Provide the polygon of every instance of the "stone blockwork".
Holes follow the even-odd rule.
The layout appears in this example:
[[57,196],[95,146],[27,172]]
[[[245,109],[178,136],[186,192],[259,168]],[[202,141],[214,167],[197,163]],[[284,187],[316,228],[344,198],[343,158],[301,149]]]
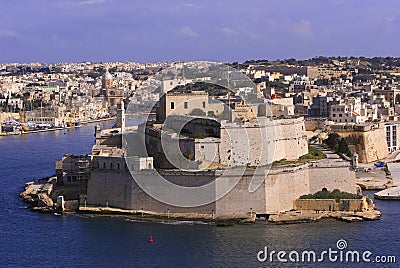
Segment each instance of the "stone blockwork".
[[[154,157],[156,167],[170,169],[176,167],[186,168],[191,166],[195,168],[199,165],[193,162],[183,166],[181,165],[186,159],[180,159],[179,150],[189,159],[216,163],[226,166],[255,166],[266,165],[281,159],[296,160],[301,156],[308,153],[308,149],[307,138],[303,118],[271,120],[267,118],[257,118],[258,122],[246,123],[231,123],[224,121],[220,125],[216,121],[208,119],[196,119],[202,123],[195,124],[197,128],[191,127],[192,124],[185,125],[185,133],[180,135],[167,128],[163,128],[158,124],[146,127],[146,145],[149,155]],[[163,146],[161,143],[162,139],[165,140]],[[177,126],[170,123],[170,127]],[[167,158],[165,152],[170,153]],[[172,162],[179,163],[173,166]],[[180,123],[176,120],[176,124]]]
[[[309,167],[307,163],[298,165],[275,167],[270,170],[267,176],[261,174],[254,176],[255,169],[247,169],[243,175],[239,168],[238,174],[230,173],[233,184],[235,177],[241,176],[237,184],[232,186],[232,190],[221,198],[209,204],[196,207],[178,207],[162,203],[145,192],[137,184],[128,170],[107,170],[93,169],[88,185],[87,200],[89,205],[107,206],[133,210],[144,210],[164,213],[168,211],[172,213],[199,213],[203,214],[228,215],[255,213],[260,214],[268,214],[294,209],[294,201],[302,195],[312,193],[324,187],[354,193],[356,189],[354,172],[348,174],[349,166],[336,167],[335,172],[329,171],[321,167]],[[166,179],[178,185],[190,187],[201,186],[216,180],[224,172],[223,170],[194,172],[186,172],[175,170],[165,170],[161,173]],[[146,182],[150,184],[154,182],[155,170],[143,170],[141,176],[147,176]],[[250,192],[249,187],[252,182],[256,184],[261,183],[255,191]],[[215,192],[207,193],[216,196],[219,185],[217,182]],[[322,181],[317,180],[321,174]],[[176,193],[163,193],[167,195]],[[158,184],[152,187],[160,187]]]
[[357,199],[340,199],[338,203],[335,199],[299,199],[295,201],[295,206],[294,206],[296,210],[306,210],[337,211],[351,211],[358,212],[370,210],[374,210],[373,204],[368,204],[367,200],[365,196],[361,197],[363,198]]
[[383,159],[389,155],[386,139],[384,124],[376,124],[356,125],[352,124],[346,125],[338,124],[331,126],[331,131],[338,133],[341,137],[345,138],[350,150],[357,153],[359,157],[359,162],[364,163],[368,163]]
[[221,128],[220,157],[220,163],[226,165],[247,165],[254,166],[265,165],[281,159],[296,160],[301,156],[308,153],[307,139],[304,124],[304,118],[289,119],[271,120],[265,118],[258,118],[256,124],[252,123],[241,125],[233,123],[224,123]]

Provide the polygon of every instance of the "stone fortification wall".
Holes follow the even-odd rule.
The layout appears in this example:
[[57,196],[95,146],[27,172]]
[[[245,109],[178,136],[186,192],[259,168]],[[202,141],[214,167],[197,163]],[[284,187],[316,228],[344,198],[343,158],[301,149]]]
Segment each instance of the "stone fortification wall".
[[[172,213],[194,213],[223,215],[246,214],[251,212],[261,214],[267,214],[294,209],[294,200],[305,194],[315,193],[325,187],[330,191],[336,189],[348,192],[356,193],[355,174],[346,165],[327,168],[326,164],[319,166],[315,164],[309,168],[309,164],[302,164],[294,166],[287,166],[273,167],[267,176],[261,175],[253,177],[254,169],[248,169],[230,192],[215,202],[197,207],[177,207],[166,204],[154,199],[146,193],[136,184],[128,170],[109,170],[93,169],[88,184],[87,201],[89,205],[96,205],[105,206],[107,201],[109,206],[133,210],[145,210],[166,213],[168,209]],[[178,185],[192,187],[204,185],[216,179],[224,170],[193,172],[187,172],[175,170],[165,170],[161,173],[166,179]],[[149,178],[145,180],[150,184],[154,181],[153,177],[155,171],[148,170],[141,172]],[[253,192],[249,192],[249,185],[254,179],[262,184]],[[220,190],[218,182],[215,191],[208,194],[215,194]],[[164,192],[167,195],[176,194]],[[152,186],[161,187],[156,185]]]
[[308,149],[307,138],[304,123],[304,118],[301,117],[296,119],[286,119],[274,120],[275,130],[276,147],[275,154],[275,161],[283,159],[292,160],[296,160],[301,156],[308,153]]
[[[203,206],[195,207],[177,207],[163,203],[155,199],[145,192],[136,182],[129,171],[125,170],[120,172],[116,171],[93,170],[88,184],[87,203],[90,205],[107,206],[133,210],[143,210],[163,213],[168,211],[172,213],[194,213],[211,214],[216,212],[215,203],[208,204]],[[215,178],[214,172],[201,172],[189,174],[178,171],[173,171],[168,174],[163,172],[166,179],[176,184],[184,186],[193,187],[206,184]],[[147,181],[151,187],[161,187],[158,185],[151,185],[154,180],[155,171],[148,170],[140,173],[143,176],[148,177]],[[175,194],[173,193],[165,193],[168,194]]]
[[281,159],[293,160],[297,160],[300,156],[308,153],[307,137],[306,135],[303,118],[274,120],[273,121],[263,120],[259,119],[259,124],[237,125],[233,123],[227,123],[223,124],[221,129],[220,156],[221,164],[228,165],[248,165],[252,166],[265,165]]
[[285,167],[273,168],[268,175],[264,185],[266,196],[265,204],[266,206],[266,213],[273,213],[279,211],[285,211],[293,209],[293,201],[301,196],[310,192],[310,185],[307,164],[291,167]]
[[119,208],[129,209],[131,208],[132,188],[132,179],[130,175],[128,170],[121,171],[100,169],[96,169],[91,171],[91,176],[88,181],[87,196],[87,204],[99,206],[107,206]]
[[364,205],[366,204],[365,198],[360,199],[342,199],[338,202],[334,199],[299,199],[294,201],[295,205],[294,206],[296,210],[310,210],[333,211],[362,211],[367,209],[368,205]]
[[348,145],[352,153],[357,153],[359,157],[359,162],[364,163],[368,163],[383,159],[389,154],[386,141],[386,135],[384,127],[384,124],[365,124],[361,125],[351,124],[336,124],[330,126],[332,132],[338,133],[341,137],[345,138]]
[[[148,154],[154,158],[154,165],[156,168],[171,169],[176,168],[176,166],[183,168],[183,163],[188,164],[184,166],[185,169],[193,169],[197,168],[197,163],[192,161],[187,163],[186,160],[181,157],[180,151],[187,159],[194,160],[195,158],[195,139],[181,136],[175,133],[169,133],[159,128],[154,127],[150,127],[145,129],[145,141],[146,147]],[[165,139],[162,144],[161,140]],[[167,156],[164,152],[168,152]]]
[[309,163],[309,171],[310,189],[310,193],[314,193],[320,191],[324,188],[330,191],[337,189],[347,192],[352,193],[357,193],[355,172],[351,170],[350,163],[340,159],[322,159],[322,160]]

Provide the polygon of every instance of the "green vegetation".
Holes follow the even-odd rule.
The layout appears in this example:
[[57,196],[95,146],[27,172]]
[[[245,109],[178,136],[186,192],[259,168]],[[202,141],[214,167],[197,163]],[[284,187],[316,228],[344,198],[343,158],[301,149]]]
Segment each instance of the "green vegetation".
[[277,166],[291,164],[295,163],[295,161],[289,161],[285,158],[278,160],[273,162],[272,165],[273,166]]
[[321,189],[323,190],[317,192],[313,194],[304,195],[299,198],[300,199],[335,199],[338,203],[340,199],[359,199],[363,196],[358,195],[340,191],[341,190],[336,189],[331,192],[329,191],[325,188]]
[[304,163],[315,160],[323,159],[326,158],[326,155],[322,152],[310,146],[308,146],[308,153],[302,156],[300,156],[298,160],[291,160],[283,159],[275,161],[272,164],[272,166],[277,166],[293,164]]
[[220,96],[228,94],[229,90],[219,85],[209,83],[201,82],[194,82],[196,83],[192,83],[184,85],[180,85],[176,87],[172,90],[169,92],[185,92],[189,93],[193,91],[203,91],[207,92],[211,96]]
[[314,148],[315,147],[308,146],[308,154],[306,154],[302,156],[300,156],[299,160],[302,161],[306,161],[322,159],[327,157],[324,153]]
[[199,108],[196,108],[192,110],[189,114],[189,115],[194,116],[206,116],[206,114],[203,110]]
[[341,155],[345,155],[351,158],[352,154],[348,147],[347,143],[345,139],[340,137],[337,133],[331,133],[327,136],[329,137],[323,141],[331,150]]

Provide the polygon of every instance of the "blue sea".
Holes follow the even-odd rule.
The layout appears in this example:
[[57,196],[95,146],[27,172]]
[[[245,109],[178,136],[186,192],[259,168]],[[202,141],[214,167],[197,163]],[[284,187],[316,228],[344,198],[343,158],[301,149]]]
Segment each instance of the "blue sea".
[[[0,137],[0,267],[282,267],[400,267],[400,202],[375,200],[377,206],[382,212],[382,220],[351,223],[346,223],[333,220],[325,220],[316,223],[285,225],[237,225],[230,227],[221,227],[206,225],[145,223],[135,222],[114,218],[90,218],[73,215],[63,216],[37,213],[29,211],[19,197],[25,183],[31,180],[55,174],[55,161],[67,153],[80,154],[89,154],[94,143],[94,125],[89,124],[78,129],[63,131],[14,136]],[[286,260],[290,251],[302,252],[306,250],[313,251],[318,254],[330,249],[339,251],[336,242],[341,239],[345,240],[347,247],[341,251],[351,250],[361,252],[371,251],[370,263],[342,262],[339,257],[334,263],[325,256],[323,263],[305,262],[279,262],[275,254],[272,261],[260,262],[256,255],[267,247],[268,253],[272,251],[287,251]],[[385,264],[375,262],[375,256],[395,256],[397,263]],[[153,236],[154,242],[150,244],[146,241],[149,235]],[[104,127],[110,127],[112,122],[100,124]]]

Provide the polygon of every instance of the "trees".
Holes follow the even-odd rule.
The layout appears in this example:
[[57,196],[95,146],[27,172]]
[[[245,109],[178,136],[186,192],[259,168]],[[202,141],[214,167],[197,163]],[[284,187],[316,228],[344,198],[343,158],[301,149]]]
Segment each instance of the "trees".
[[349,157],[353,156],[352,155],[348,147],[347,143],[344,138],[341,138],[341,139],[338,145],[337,153],[347,155]]
[[330,133],[328,136],[328,138],[324,140],[324,142],[328,147],[334,151],[339,154],[345,155],[349,157],[353,156],[352,155],[352,154],[348,147],[347,143],[345,139],[340,137],[337,133]]
[[330,147],[330,148],[335,150],[337,149],[336,145],[338,145],[340,141],[341,138],[340,137],[337,133],[330,133],[328,136],[328,138],[324,140],[324,143]]

